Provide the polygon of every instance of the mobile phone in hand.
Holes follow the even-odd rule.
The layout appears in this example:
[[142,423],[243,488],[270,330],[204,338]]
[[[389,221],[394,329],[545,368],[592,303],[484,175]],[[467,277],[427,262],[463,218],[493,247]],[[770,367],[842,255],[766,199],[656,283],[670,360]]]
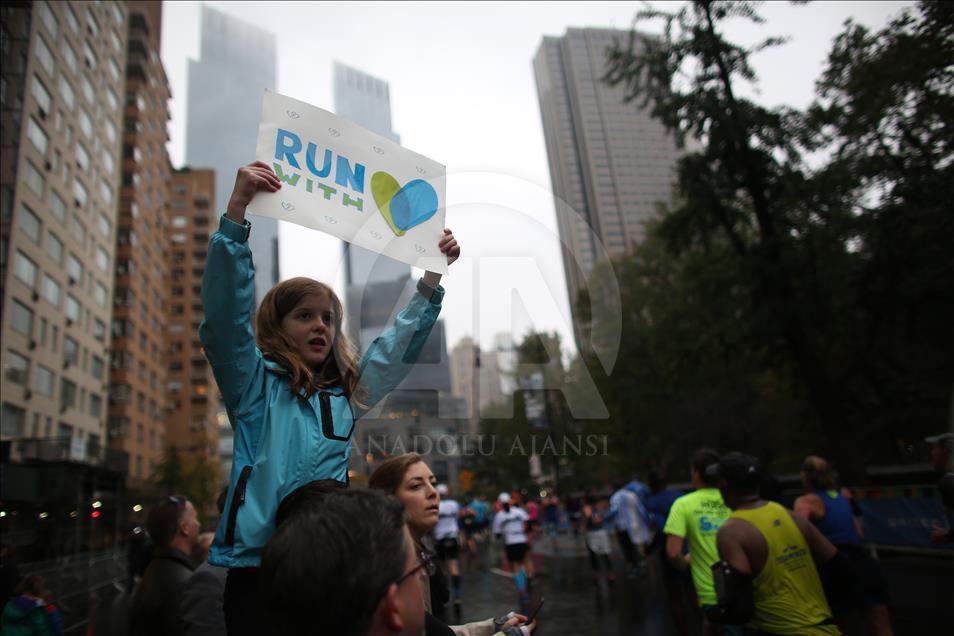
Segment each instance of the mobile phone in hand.
[[546,597],[541,597],[539,602],[537,606],[532,613],[528,618],[526,622],[528,625],[534,621],[536,617],[543,605]]

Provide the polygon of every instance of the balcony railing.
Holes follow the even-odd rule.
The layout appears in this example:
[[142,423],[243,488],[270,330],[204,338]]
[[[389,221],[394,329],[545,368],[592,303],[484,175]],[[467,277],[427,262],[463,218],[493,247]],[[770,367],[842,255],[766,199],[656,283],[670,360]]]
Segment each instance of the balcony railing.
[[34,461],[48,462],[70,461],[97,466],[121,472],[128,472],[129,453],[105,447],[99,444],[75,444],[67,436],[57,438],[32,438],[4,441],[4,445],[12,446],[12,454],[9,448],[3,450],[2,457],[21,462]]

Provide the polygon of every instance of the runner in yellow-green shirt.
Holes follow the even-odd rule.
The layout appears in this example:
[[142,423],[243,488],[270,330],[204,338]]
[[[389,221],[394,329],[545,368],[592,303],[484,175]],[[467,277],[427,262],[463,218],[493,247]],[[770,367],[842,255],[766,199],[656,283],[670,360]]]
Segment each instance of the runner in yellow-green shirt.
[[717,533],[718,552],[727,565],[725,577],[733,579],[722,587],[718,604],[745,615],[746,632],[762,635],[834,636],[841,634],[833,619],[816,566],[828,562],[836,556],[837,550],[810,522],[776,503],[759,499],[758,493],[760,472],[757,459],[740,453],[729,453],[707,471],[718,478],[723,499],[733,512]]
[[[720,493],[716,486],[716,477],[707,475],[707,468],[718,463],[719,455],[711,449],[702,449],[693,454],[690,466],[691,478],[695,491],[679,498],[673,503],[664,530],[666,537],[666,554],[673,566],[680,570],[690,569],[700,606],[716,605],[716,597],[711,568],[719,559],[716,543],[717,532],[731,512],[724,504]],[[723,627],[710,622],[706,619],[704,625],[704,633],[708,636],[715,636],[723,633]],[[684,554],[683,547],[688,546],[689,554]]]

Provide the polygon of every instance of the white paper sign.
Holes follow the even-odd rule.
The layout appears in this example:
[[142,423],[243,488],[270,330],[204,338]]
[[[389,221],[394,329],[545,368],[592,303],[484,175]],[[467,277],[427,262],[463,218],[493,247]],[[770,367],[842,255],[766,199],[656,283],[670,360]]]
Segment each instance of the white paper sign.
[[256,158],[270,165],[282,181],[282,188],[276,193],[259,192],[248,207],[250,213],[275,218],[322,231],[369,250],[436,273],[447,274],[447,259],[437,248],[443,234],[446,196],[446,166],[404,148],[349,121],[317,107],[267,90],[264,95]]

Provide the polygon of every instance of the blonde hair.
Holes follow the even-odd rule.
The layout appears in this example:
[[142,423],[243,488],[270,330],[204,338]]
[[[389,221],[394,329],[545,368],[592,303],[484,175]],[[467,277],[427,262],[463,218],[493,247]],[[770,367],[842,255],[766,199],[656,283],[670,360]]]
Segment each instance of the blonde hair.
[[[342,329],[343,311],[342,303],[329,285],[304,277],[296,277],[277,284],[267,293],[259,308],[256,319],[256,342],[264,356],[276,362],[289,372],[291,389],[296,395],[303,393],[309,397],[321,389],[340,384],[348,397],[358,399],[355,395],[359,379],[357,352]],[[308,295],[327,295],[332,303],[335,335],[332,345],[332,354],[328,356],[317,373],[302,360],[296,345],[286,334],[281,326],[282,320]]]

